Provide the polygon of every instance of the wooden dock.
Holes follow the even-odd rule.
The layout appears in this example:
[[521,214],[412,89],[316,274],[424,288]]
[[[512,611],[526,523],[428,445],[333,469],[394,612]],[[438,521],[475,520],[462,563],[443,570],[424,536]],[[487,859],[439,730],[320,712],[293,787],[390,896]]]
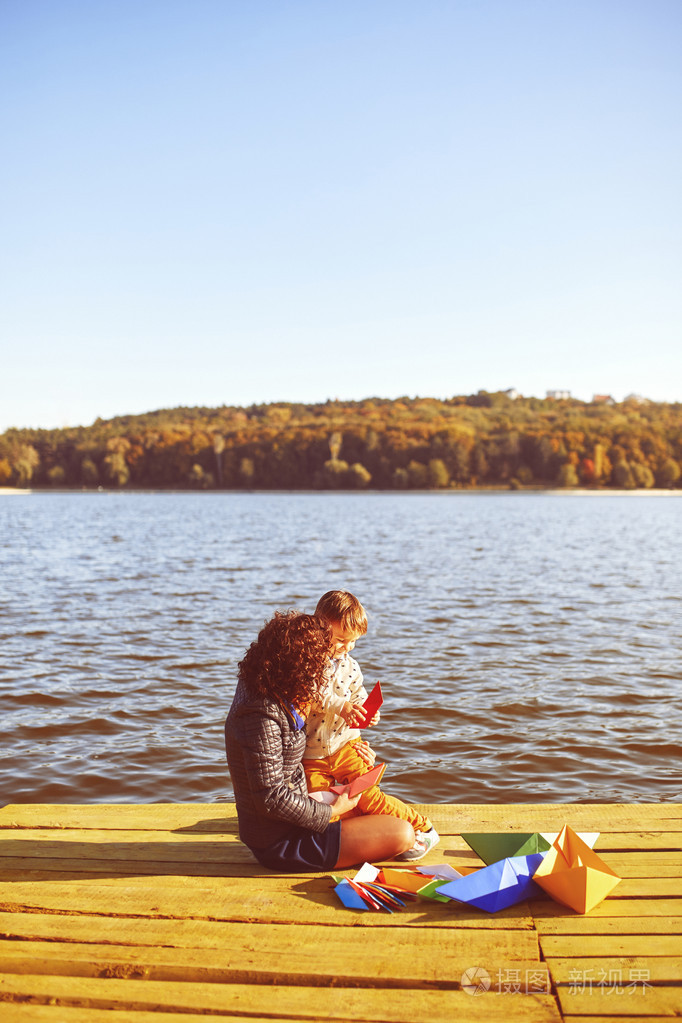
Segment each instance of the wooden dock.
[[0,1019],[5,1023],[185,1023],[209,1015],[240,1023],[257,1020],[423,1023],[542,1021],[661,1020],[682,1015],[682,805],[434,805],[424,807],[443,838],[423,862],[474,865],[480,862],[460,837],[462,831],[559,831],[565,822],[580,831],[601,831],[596,850],[624,880],[607,900],[586,916],[577,915],[546,898],[534,899],[492,916],[457,904],[418,902],[395,914],[351,912],[340,906],[328,875],[277,875],[260,868],[238,839],[234,806],[223,804],[80,805],[9,805],[0,810]]

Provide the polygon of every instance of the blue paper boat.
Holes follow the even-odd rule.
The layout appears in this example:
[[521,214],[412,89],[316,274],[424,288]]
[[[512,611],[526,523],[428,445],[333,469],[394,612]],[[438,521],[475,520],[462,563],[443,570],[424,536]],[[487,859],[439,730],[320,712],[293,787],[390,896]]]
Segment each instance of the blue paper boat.
[[506,858],[467,875],[449,882],[437,889],[438,893],[460,902],[470,904],[489,913],[496,912],[532,896],[545,894],[531,878],[544,858],[544,853],[535,853],[530,855]]

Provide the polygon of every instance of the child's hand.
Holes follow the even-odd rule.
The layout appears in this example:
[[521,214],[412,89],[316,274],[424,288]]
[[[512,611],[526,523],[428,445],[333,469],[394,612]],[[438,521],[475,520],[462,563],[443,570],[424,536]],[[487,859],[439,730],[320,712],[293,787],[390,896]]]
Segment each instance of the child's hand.
[[377,711],[369,722],[367,727],[372,727],[379,723],[380,719],[380,713],[381,712]]
[[352,744],[354,748],[361,758],[371,767],[373,766],[376,760],[376,754],[365,740],[358,740]]
[[361,705],[351,703],[347,700],[339,714],[350,727],[357,727],[364,724],[366,716],[366,712]]

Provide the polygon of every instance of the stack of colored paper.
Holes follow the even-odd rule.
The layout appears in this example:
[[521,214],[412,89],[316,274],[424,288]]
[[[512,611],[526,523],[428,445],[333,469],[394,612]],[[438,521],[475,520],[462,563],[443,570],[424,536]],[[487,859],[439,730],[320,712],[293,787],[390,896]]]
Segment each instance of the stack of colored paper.
[[333,878],[338,882],[335,889],[338,896],[347,908],[365,910],[384,910],[391,913],[396,909],[404,907],[407,901],[416,900],[416,895],[408,889],[399,888],[383,879],[381,870],[366,862],[352,879],[347,876]]
[[[398,905],[404,905],[405,901],[413,901],[418,897],[445,902],[450,901],[444,896],[438,895],[436,889],[446,881],[461,878],[465,872],[471,872],[473,868],[465,868],[461,871],[446,865],[415,868],[377,868],[367,862],[353,877],[332,875],[337,884],[335,890],[343,903],[349,908],[365,910],[381,908],[393,910]],[[380,905],[373,905],[378,901]]]

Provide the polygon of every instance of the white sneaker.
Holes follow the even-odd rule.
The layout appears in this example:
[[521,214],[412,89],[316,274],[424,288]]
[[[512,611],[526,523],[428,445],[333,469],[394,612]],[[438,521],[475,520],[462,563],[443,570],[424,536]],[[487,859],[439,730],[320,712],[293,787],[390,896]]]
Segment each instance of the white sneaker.
[[433,826],[428,832],[415,831],[415,843],[412,848],[396,857],[397,860],[404,861],[414,861],[422,858],[433,848],[439,843],[440,837]]

